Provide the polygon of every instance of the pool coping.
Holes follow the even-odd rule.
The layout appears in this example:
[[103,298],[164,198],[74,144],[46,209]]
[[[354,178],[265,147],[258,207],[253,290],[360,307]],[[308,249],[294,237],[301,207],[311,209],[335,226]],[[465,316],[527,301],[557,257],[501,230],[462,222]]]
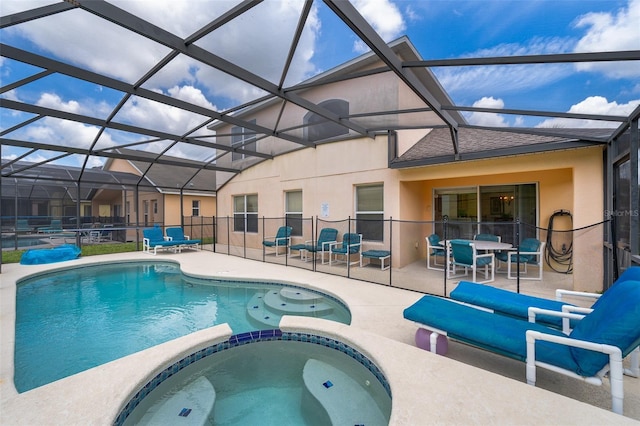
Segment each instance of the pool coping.
[[[393,397],[390,425],[497,423],[543,424],[551,420],[555,423],[612,424],[638,424],[635,420],[614,414],[603,409],[434,354],[385,336],[415,332],[415,326],[402,319],[400,311],[420,297],[418,293],[358,282],[337,276],[322,276],[297,268],[287,268],[287,282],[332,294],[351,309],[352,325],[347,325],[321,319],[301,317],[284,317],[280,324],[281,331],[314,334],[341,341],[355,348],[378,366],[388,381]],[[111,424],[121,409],[136,391],[167,366],[200,349],[228,339],[234,332],[225,324],[202,330],[20,394],[16,393],[13,383],[13,331],[15,324],[15,282],[28,275],[70,266],[71,261],[48,265],[3,265],[0,286],[1,329],[0,392],[0,421],[3,425],[36,424]],[[195,276],[273,281],[281,281],[283,267],[218,254],[195,252],[190,254],[168,255],[154,260],[171,260],[179,262],[184,272]],[[103,262],[153,260],[141,252],[79,259],[73,265],[95,264]]]

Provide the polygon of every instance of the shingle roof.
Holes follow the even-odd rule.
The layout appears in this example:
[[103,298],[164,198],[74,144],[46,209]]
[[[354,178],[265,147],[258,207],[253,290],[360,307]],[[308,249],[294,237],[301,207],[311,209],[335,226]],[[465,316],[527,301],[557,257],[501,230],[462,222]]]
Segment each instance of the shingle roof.
[[[614,129],[552,129],[552,135],[539,134],[539,129],[524,129],[520,132],[509,130],[502,131],[479,128],[458,128],[458,155],[455,155],[450,132],[448,128],[436,128],[421,139],[417,143],[391,163],[391,168],[398,168],[413,167],[422,165],[447,163],[454,161],[497,157],[501,156],[590,146],[603,143],[593,140],[606,138],[612,133]],[[584,134],[585,140],[575,138],[576,133]],[[563,136],[564,132],[573,136]]]
[[[149,157],[149,162],[133,160],[128,160],[132,165],[142,172],[146,172],[145,178],[161,192],[174,191],[179,191],[180,187],[176,183],[189,181],[189,184],[184,188],[185,192],[192,191],[206,191],[210,192],[216,190],[216,171],[203,169],[198,171],[189,167],[183,167],[164,164],[155,164],[149,169],[149,165],[159,154],[141,151],[132,151],[122,148],[117,150],[123,153],[134,152],[137,157]],[[181,162],[193,164],[197,164],[197,162],[184,159],[179,159]],[[165,155],[164,158],[176,158]]]

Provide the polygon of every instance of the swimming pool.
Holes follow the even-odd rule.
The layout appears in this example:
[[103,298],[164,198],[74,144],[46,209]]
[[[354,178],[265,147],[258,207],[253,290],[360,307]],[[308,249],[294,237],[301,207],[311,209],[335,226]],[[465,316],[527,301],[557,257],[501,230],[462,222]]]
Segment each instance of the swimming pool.
[[[30,247],[41,246],[47,246],[51,243],[49,236],[33,236],[30,235],[26,236],[17,236],[17,245],[18,249],[22,249]],[[1,245],[2,249],[12,249],[16,247],[16,238],[13,236],[3,236],[1,239]]]
[[217,324],[228,323],[235,333],[274,328],[282,315],[292,312],[298,315],[315,316],[348,324],[351,318],[348,309],[337,300],[327,295],[296,287],[273,283],[225,281],[189,277],[183,274],[175,263],[153,261],[103,264],[62,270],[18,282],[16,293],[16,309],[14,383],[18,392],[23,392],[158,344]]
[[380,426],[389,424],[391,409],[391,394],[386,380],[380,371],[367,357],[348,345],[330,338],[302,333],[283,333],[278,330],[271,330],[260,336],[232,336],[231,341],[198,351],[169,366],[143,387],[127,404],[115,421],[114,425],[172,425],[180,422],[194,424],[279,426],[284,424],[314,426],[332,424]]

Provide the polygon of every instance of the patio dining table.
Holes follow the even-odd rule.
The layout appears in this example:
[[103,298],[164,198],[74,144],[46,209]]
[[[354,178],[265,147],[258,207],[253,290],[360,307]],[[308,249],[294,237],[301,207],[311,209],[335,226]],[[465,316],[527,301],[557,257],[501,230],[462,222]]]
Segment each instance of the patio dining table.
[[[513,245],[509,243],[495,241],[477,240],[466,240],[456,239],[459,241],[465,241],[469,242],[473,244],[476,250],[480,251],[495,252],[495,251],[512,250],[514,249]],[[451,258],[452,254],[450,245],[448,243],[446,246],[446,264],[450,266],[452,265]],[[444,246],[446,242],[444,240],[439,242],[439,244]],[[493,266],[497,268],[497,265]]]
[[[467,241],[474,244],[474,247],[478,250],[495,251],[508,250],[512,250],[514,246],[510,243],[500,242],[495,241],[475,240],[461,240],[463,241]],[[444,247],[446,241],[442,240],[438,243]]]

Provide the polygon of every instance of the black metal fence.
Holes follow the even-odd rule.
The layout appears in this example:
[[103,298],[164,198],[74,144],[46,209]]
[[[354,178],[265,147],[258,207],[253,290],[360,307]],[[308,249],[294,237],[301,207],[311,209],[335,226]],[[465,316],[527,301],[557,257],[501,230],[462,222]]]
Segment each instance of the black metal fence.
[[[608,223],[603,222],[574,230],[572,222],[562,217],[552,226],[545,228],[522,222],[494,222],[442,221],[407,221],[390,219],[374,220],[351,218],[330,221],[319,217],[300,218],[274,217],[256,217],[250,225],[243,217],[183,217],[181,224],[155,224],[164,229],[179,225],[191,239],[201,239],[203,250],[264,262],[273,263],[405,289],[440,295],[448,295],[446,272],[427,268],[427,236],[436,233],[441,241],[456,239],[472,239],[479,234],[499,235],[501,241],[514,245],[512,250],[519,251],[520,243],[526,238],[536,238],[545,243],[544,258],[545,269],[558,273],[571,274],[573,269],[574,248],[584,239],[592,240],[595,231],[600,237]],[[118,220],[86,221],[86,227],[77,228],[74,221],[62,222],[62,230],[47,230],[45,225],[52,221],[38,218],[38,224],[23,230],[3,228],[2,243],[3,250],[18,250],[67,243],[82,245],[92,244],[136,242],[138,249],[142,249],[142,227],[126,225]],[[329,257],[329,250],[312,250],[307,247],[316,244],[323,229],[334,229],[336,244],[340,245],[348,233],[361,237],[361,245],[355,254]],[[632,260],[622,245],[615,259],[614,269],[621,271],[630,266]],[[286,245],[269,246],[266,242],[273,241],[280,227],[291,227]],[[517,289],[521,286],[518,278]]]

